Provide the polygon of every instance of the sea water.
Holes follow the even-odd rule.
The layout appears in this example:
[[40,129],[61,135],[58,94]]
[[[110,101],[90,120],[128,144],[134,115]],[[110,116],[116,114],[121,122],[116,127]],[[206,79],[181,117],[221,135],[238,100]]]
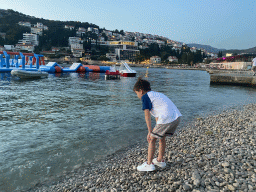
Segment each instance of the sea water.
[[[25,190],[50,178],[55,178],[69,172],[77,166],[84,165],[103,159],[108,155],[139,142],[146,140],[147,128],[144,119],[141,102],[132,90],[137,78],[121,78],[121,80],[105,80],[104,74],[96,73],[88,73],[50,74],[48,78],[36,80],[21,80],[13,77],[8,73],[0,73],[0,191],[14,191]],[[160,68],[133,68],[138,72],[137,77],[141,76],[150,81],[152,90],[164,93],[172,100],[179,109],[183,116],[180,128],[184,127],[195,118],[214,114],[226,109],[235,108],[245,104],[256,102],[256,88],[232,86],[210,86],[210,75],[206,71],[184,70],[176,70]]]

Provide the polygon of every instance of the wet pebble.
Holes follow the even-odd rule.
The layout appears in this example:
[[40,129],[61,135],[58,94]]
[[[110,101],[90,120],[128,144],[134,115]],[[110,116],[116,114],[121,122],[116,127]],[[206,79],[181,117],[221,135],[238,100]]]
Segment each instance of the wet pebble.
[[75,171],[54,184],[50,184],[43,183],[29,190],[30,192],[49,191],[90,191],[94,192],[99,191],[109,192],[122,191],[178,191],[190,191],[194,192],[213,191],[256,191],[256,154],[255,150],[256,132],[256,104],[250,104],[245,106],[240,110],[225,111],[219,114],[202,118],[198,118],[190,124],[180,130],[172,137],[167,139],[166,150],[166,159],[167,165],[165,169],[161,169],[156,166],[156,170],[152,172],[137,172],[137,166],[146,161],[147,155],[147,146],[143,143],[137,145],[121,153],[115,154],[109,157],[102,162],[84,167],[80,165],[76,167]]

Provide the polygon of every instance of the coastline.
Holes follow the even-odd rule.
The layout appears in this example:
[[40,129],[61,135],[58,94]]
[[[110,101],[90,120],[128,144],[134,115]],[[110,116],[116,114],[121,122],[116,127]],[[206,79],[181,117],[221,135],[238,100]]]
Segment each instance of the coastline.
[[25,191],[35,192],[44,191],[103,191],[107,192],[118,191],[192,191],[196,192],[211,191],[252,191],[256,190],[256,155],[255,151],[256,139],[255,128],[256,130],[256,104],[248,104],[238,109],[225,111],[219,114],[197,119],[175,134],[175,136],[167,139],[166,157],[167,167],[161,171],[158,167],[155,172],[137,172],[136,167],[145,161],[147,156],[147,141],[136,144],[131,148],[128,148],[107,157],[105,160],[88,165],[75,168],[72,172],[62,177],[56,182],[48,182],[37,184],[34,188]]

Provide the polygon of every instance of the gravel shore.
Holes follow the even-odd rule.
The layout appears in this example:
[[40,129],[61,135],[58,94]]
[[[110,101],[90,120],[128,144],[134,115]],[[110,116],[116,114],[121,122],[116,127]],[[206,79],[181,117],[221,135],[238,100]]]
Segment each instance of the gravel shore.
[[145,161],[147,156],[147,147],[146,143],[139,144],[134,147],[108,157],[104,161],[84,167],[79,167],[57,182],[51,183],[38,184],[35,188],[28,190],[39,192],[61,191],[65,192],[86,191],[94,192],[137,191],[178,191],[208,192],[221,191],[239,191],[243,192],[250,191],[256,191],[256,104],[250,104],[245,106],[240,110],[225,111],[219,114],[213,116],[197,119],[172,137],[167,139],[166,159],[167,163],[167,167],[162,170],[158,168],[153,172],[137,172],[136,167]]

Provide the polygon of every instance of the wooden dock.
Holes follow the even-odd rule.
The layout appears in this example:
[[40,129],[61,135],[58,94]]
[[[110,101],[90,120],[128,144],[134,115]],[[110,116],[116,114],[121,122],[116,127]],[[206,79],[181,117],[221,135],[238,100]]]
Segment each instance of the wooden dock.
[[210,84],[229,85],[248,86],[256,87],[256,76],[253,76],[253,73],[250,71],[231,71],[227,72],[221,71],[215,72],[211,71],[207,73],[211,74],[210,75]]

